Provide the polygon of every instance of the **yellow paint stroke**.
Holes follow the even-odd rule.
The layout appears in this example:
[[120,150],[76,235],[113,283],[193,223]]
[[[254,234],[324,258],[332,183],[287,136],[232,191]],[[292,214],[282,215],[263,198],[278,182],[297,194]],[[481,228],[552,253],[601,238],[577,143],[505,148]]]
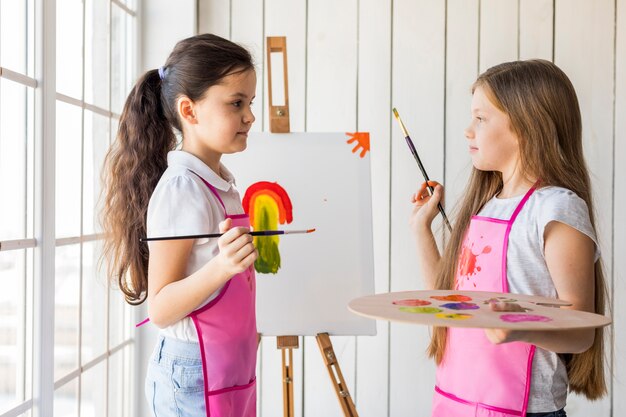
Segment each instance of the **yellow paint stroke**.
[[[268,189],[264,189],[256,192],[250,197],[250,207],[254,208],[250,215],[250,221],[252,225],[256,225],[255,221],[257,212],[257,200],[259,197],[263,197],[266,199],[271,197],[276,204],[276,219],[283,225],[286,221],[286,210],[283,204],[283,202],[279,195],[272,191]],[[277,229],[277,225],[276,227],[271,230]]]
[[[260,255],[255,262],[255,269],[261,273],[277,273],[281,265],[280,253],[278,249],[279,240],[279,236],[258,236],[254,238],[254,243]],[[276,200],[272,197],[268,195],[259,195],[254,198],[254,212],[255,220],[254,227],[260,230],[276,230],[278,227],[278,217],[279,207]]]

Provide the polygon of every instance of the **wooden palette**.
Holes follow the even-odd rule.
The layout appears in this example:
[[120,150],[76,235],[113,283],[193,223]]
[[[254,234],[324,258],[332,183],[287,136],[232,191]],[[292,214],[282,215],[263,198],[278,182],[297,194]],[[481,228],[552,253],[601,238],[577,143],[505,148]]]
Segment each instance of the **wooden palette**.
[[[367,296],[352,300],[348,306],[349,310],[358,315],[376,319],[444,327],[485,328],[497,328],[521,330],[559,330],[603,327],[611,323],[611,318],[602,315],[564,308],[572,304],[565,301],[538,296],[518,294],[474,291],[429,290],[425,291],[413,291],[397,292]],[[491,302],[497,302],[500,308],[518,311],[492,311]]]

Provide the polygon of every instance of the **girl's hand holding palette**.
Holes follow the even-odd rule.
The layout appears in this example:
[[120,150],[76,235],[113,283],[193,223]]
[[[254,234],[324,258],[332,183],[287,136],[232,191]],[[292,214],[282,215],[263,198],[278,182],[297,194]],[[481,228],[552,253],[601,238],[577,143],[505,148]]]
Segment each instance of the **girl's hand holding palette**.
[[488,328],[500,328],[520,330],[555,330],[602,327],[611,323],[611,319],[605,316],[566,308],[571,305],[566,301],[538,296],[519,294],[472,291],[431,290],[429,291],[411,291],[382,294],[362,297],[351,301],[347,307],[356,314],[376,319],[445,327]]

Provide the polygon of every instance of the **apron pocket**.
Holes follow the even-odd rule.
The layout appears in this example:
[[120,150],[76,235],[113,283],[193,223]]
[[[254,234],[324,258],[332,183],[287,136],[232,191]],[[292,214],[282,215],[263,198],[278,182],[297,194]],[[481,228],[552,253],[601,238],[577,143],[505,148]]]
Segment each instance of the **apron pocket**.
[[521,416],[521,412],[517,412],[513,410],[507,410],[489,406],[464,400],[453,395],[444,392],[435,386],[435,392],[433,400],[433,406],[432,417],[519,417]]
[[520,417],[522,412],[516,412],[514,411],[508,412],[505,410],[501,410],[489,408],[486,408],[478,404],[476,412],[476,417]]
[[256,381],[254,378],[250,383],[243,385],[235,386],[214,391],[207,392],[207,399],[209,410],[208,415],[212,417],[252,417],[256,416]]

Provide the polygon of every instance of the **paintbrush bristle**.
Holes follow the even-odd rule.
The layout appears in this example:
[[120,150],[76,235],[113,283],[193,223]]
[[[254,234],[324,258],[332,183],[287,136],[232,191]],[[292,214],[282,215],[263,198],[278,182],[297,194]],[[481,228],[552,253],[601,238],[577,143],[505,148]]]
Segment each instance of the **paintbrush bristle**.
[[397,108],[393,108],[392,110],[394,114],[395,117],[399,123],[402,131],[405,137],[409,137],[408,132],[401,119],[400,118],[399,114],[396,109]]
[[316,231],[316,230],[314,227],[313,229],[309,229],[305,232],[307,233],[311,233]]

